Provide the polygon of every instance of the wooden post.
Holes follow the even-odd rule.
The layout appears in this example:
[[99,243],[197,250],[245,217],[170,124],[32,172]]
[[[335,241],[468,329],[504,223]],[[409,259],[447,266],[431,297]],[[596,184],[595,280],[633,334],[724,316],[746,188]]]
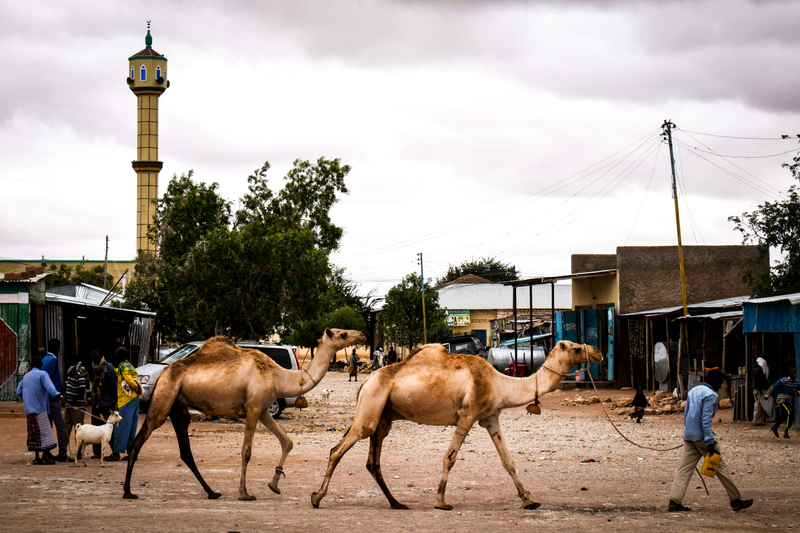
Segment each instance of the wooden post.
[[703,333],[702,356],[702,364],[701,373],[704,377],[705,375],[706,362],[705,364],[706,357],[706,332],[707,324],[706,319],[702,319],[703,327]]
[[683,343],[685,335],[684,330],[684,325],[682,320],[679,326],[679,335],[678,356],[676,368],[677,387],[681,399],[685,399],[684,392],[684,386],[682,381],[681,370],[681,366],[683,347]]
[[722,349],[722,362],[721,369],[724,374],[726,373],[726,352],[727,346],[726,346],[728,323],[728,319],[723,319],[723,326]]
[[632,344],[631,331],[631,320],[633,319],[628,318],[627,322],[629,342],[629,352],[630,368],[631,384],[631,388],[634,388],[633,362]]
[[650,319],[644,316],[644,369],[646,373],[646,377],[645,382],[648,386],[650,383]]

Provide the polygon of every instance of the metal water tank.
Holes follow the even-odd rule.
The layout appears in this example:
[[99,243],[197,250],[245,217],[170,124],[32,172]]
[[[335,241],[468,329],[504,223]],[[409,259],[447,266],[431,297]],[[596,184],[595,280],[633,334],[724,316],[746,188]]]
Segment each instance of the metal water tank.
[[[538,370],[544,363],[547,354],[544,348],[536,346],[531,350],[530,348],[518,348],[516,363],[525,365],[526,369],[526,374],[530,375]],[[488,352],[487,357],[487,361],[497,370],[504,374],[510,363],[515,361],[513,348],[491,348]]]

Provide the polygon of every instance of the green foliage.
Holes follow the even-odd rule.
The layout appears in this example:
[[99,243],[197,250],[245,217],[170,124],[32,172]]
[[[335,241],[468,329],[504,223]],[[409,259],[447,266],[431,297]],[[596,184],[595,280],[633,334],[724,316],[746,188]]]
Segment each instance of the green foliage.
[[439,307],[438,292],[426,283],[425,288],[425,313],[428,337],[424,339],[424,326],[422,316],[422,301],[421,280],[419,275],[413,273],[404,277],[400,283],[389,290],[386,296],[381,318],[381,332],[385,339],[394,344],[407,347],[412,350],[415,345],[431,342],[437,342],[440,337],[449,333],[449,329],[446,323],[445,311]]
[[[46,286],[83,283],[102,288],[104,279],[104,267],[99,265],[86,269],[83,264],[78,263],[74,268],[70,267],[63,263],[58,265],[54,264],[50,264],[48,268],[48,262],[42,262],[41,266],[45,268],[50,275],[45,278]],[[109,278],[108,289],[111,290],[111,287],[116,280]],[[114,292],[120,292],[120,287],[115,287]]]
[[275,332],[287,334],[316,330],[327,313],[336,308],[331,297],[329,254],[338,247],[343,230],[331,222],[329,212],[341,193],[348,193],[343,180],[351,168],[335,160],[320,159],[314,163],[298,160],[286,177],[284,188],[274,193],[269,187],[266,175],[270,167],[268,162],[248,177],[248,191],[239,202],[240,208],[232,213],[231,203],[219,197],[216,183],[209,186],[192,180],[193,173],[173,178],[164,197],[160,199],[150,236],[158,245],[159,255],[140,254],[136,278],[129,286],[125,305],[157,311],[162,331],[173,340],[202,339],[221,333],[236,338],[260,338]]
[[[786,201],[766,202],[758,206],[756,210],[727,218],[743,236],[743,244],[755,243],[763,246],[763,254],[768,254],[770,247],[778,248],[784,259],[775,263],[768,272],[760,275],[750,270],[743,273],[743,280],[751,286],[754,296],[770,296],[800,292],[800,190],[797,185],[791,185],[788,191]],[[795,179],[800,181],[800,155],[793,159],[793,164],[784,164],[790,171]]]
[[493,258],[484,258],[482,257],[477,260],[466,261],[458,266],[450,266],[445,276],[437,280],[437,285],[456,280],[466,275],[471,274],[475,275],[496,283],[506,281],[519,279],[519,274],[514,265],[502,263]]

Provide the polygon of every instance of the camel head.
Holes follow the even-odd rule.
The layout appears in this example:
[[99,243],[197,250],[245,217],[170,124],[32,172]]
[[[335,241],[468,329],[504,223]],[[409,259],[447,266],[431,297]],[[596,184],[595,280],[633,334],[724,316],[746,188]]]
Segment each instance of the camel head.
[[360,331],[354,330],[346,330],[330,328],[326,328],[322,336],[318,341],[319,348],[332,348],[334,352],[352,345],[361,344],[366,344],[366,337]]
[[583,363],[598,363],[602,361],[604,357],[600,351],[596,347],[589,345],[575,343],[567,340],[563,340],[558,342],[547,358],[548,360],[566,358],[565,360],[568,361],[568,368]]

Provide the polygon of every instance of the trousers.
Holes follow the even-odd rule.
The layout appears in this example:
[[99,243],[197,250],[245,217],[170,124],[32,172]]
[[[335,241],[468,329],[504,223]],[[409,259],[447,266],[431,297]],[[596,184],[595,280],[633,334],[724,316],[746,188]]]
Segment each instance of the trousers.
[[121,455],[130,451],[137,430],[138,424],[139,399],[138,397],[119,408],[119,414],[124,419],[115,426],[112,442],[112,451]]
[[58,444],[58,456],[67,457],[67,438],[65,428],[65,423],[63,418],[62,409],[59,401],[50,401],[49,408],[50,412],[49,415],[50,421],[55,427],[56,436]]
[[[699,460],[707,454],[707,444],[703,441],[690,441],[684,440],[684,446],[682,452],[681,461],[673,482],[670,496],[670,500],[678,504],[682,503],[689,483]],[[729,500],[732,501],[740,499],[740,494],[733,482],[724,459],[721,458],[717,471],[716,477],[720,480],[727,493]]]

